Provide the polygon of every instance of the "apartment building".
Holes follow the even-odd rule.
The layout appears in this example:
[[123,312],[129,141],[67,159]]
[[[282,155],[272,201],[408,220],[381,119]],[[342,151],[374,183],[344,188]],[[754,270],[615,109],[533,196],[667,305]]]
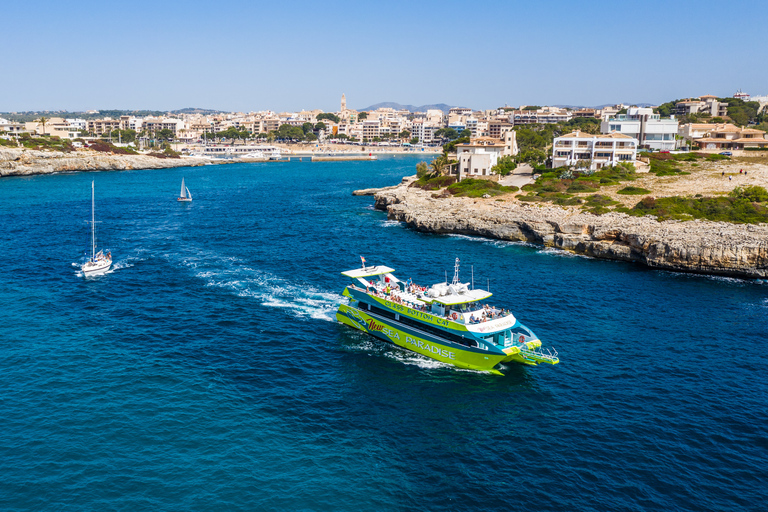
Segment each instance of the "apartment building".
[[676,146],[676,137],[679,127],[679,122],[673,117],[663,119],[650,108],[643,108],[633,107],[628,109],[627,114],[620,114],[603,120],[601,124],[601,133],[606,134],[616,132],[638,140],[640,148],[664,151],[674,150]]
[[503,134],[507,131],[513,130],[514,125],[508,122],[504,121],[488,121],[488,137],[497,139],[501,139]]
[[515,125],[534,124],[552,124],[570,121],[573,117],[570,111],[563,109],[557,109],[549,107],[543,107],[542,109],[536,110],[515,110],[510,117],[510,121]]
[[178,119],[148,117],[143,120],[142,126],[142,130],[152,134],[162,130],[169,130],[173,133],[174,137],[177,135],[180,130],[184,128],[184,122]]
[[362,134],[363,140],[371,141],[376,137],[380,137],[380,133],[381,124],[379,120],[366,120],[362,122]]
[[417,137],[422,144],[429,144],[435,141],[434,133],[442,127],[438,125],[429,123],[428,121],[422,120],[416,120],[412,122],[411,131],[412,137]]
[[727,115],[727,110],[728,104],[724,102],[719,102],[716,96],[710,95],[706,95],[699,98],[685,100],[680,102],[676,103],[675,108],[676,115],[687,115],[701,113],[707,113],[715,117],[722,117]]
[[25,124],[21,123],[13,122],[6,119],[0,118],[0,132],[6,132],[7,134],[16,136],[26,132],[26,128]]
[[596,170],[623,162],[636,163],[638,140],[627,135],[615,132],[607,134],[588,134],[578,130],[554,139],[552,156],[553,162],[552,167],[575,166],[581,163],[589,162],[589,170]]
[[512,130],[504,132],[502,139],[490,137],[483,137],[471,138],[469,142],[456,145],[458,163],[457,168],[458,181],[468,177],[487,176],[494,174],[492,170],[502,156],[515,156],[518,152],[516,141],[516,133]]
[[88,120],[86,130],[96,136],[100,136],[105,133],[108,133],[114,130],[120,129],[120,120],[115,120],[108,117],[102,119],[96,119]]

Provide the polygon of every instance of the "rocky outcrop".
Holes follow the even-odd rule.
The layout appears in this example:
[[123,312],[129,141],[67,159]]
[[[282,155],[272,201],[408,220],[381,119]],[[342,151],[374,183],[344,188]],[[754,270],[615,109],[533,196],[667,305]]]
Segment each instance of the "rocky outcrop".
[[400,184],[392,186],[379,188],[374,188],[362,189],[353,191],[352,195],[359,196],[371,196],[378,192],[383,192],[396,189],[402,186],[406,186],[416,180],[416,176],[407,176],[402,179]]
[[85,150],[80,150],[70,153],[65,153],[57,151],[43,151],[24,149],[0,149],[0,177],[23,175],[43,174],[74,171],[115,170],[142,169],[155,169],[188,166],[197,166],[211,163],[211,159],[186,157],[178,158],[160,158],[144,155],[114,155]]
[[432,193],[404,184],[374,192],[375,208],[387,211],[389,219],[402,221],[409,227],[423,232],[465,234],[512,241],[524,241],[598,258],[642,263],[650,267],[668,270],[749,278],[768,278],[768,224],[746,225],[701,221],[658,221],[652,217],[637,218],[621,213],[612,213],[596,216],[573,209],[549,205],[532,205],[514,201],[479,200],[466,198],[433,198]]

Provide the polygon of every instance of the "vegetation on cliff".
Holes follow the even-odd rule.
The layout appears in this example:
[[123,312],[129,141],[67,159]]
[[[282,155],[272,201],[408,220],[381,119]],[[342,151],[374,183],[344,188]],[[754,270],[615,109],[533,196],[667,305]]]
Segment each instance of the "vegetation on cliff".
[[668,153],[641,153],[641,156],[649,158],[650,168],[650,172],[659,176],[687,175],[691,173],[682,170],[679,166],[679,162],[695,162],[701,160],[708,162],[713,162],[723,160],[730,160],[728,156],[717,154],[709,154],[693,152],[691,153],[674,154]]
[[[34,137],[27,133],[20,135],[17,139],[20,145],[24,148],[36,150],[50,150],[59,151],[67,153],[76,150],[69,139],[62,139],[56,136]],[[2,145],[8,147],[17,147],[16,141],[3,140]]]
[[612,167],[607,167],[595,172],[587,172],[579,173],[566,168],[551,169],[543,174],[533,183],[525,185],[521,188],[528,193],[518,198],[523,201],[534,202],[550,202],[561,205],[577,205],[585,203],[585,199],[573,196],[575,194],[590,193],[595,194],[601,187],[618,184],[623,181],[631,181],[637,179],[633,164],[623,163]]
[[679,220],[686,220],[701,219],[721,222],[753,224],[768,222],[768,192],[765,188],[758,186],[736,187],[727,197],[683,197],[677,196],[656,198],[649,196],[644,198],[633,208],[618,208],[614,210],[636,216],[655,215],[659,221],[672,219]]
[[454,183],[447,187],[447,192],[455,196],[464,197],[471,197],[496,196],[509,193],[517,192],[520,188],[513,186],[503,186],[496,182],[487,180],[469,179],[465,179],[460,182]]
[[138,155],[137,151],[132,148],[128,147],[118,147],[108,142],[102,141],[96,141],[89,146],[91,150],[104,153],[120,154],[125,155]]

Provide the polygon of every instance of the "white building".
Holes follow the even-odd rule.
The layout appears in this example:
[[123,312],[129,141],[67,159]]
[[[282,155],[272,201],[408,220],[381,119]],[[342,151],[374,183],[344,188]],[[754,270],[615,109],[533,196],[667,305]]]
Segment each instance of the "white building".
[[471,138],[469,143],[456,144],[458,166],[457,170],[459,182],[466,177],[485,176],[494,174],[492,170],[502,156],[515,156],[518,152],[516,141],[516,132],[511,130],[503,134],[503,139],[488,137]]
[[669,151],[676,148],[676,136],[678,132],[678,121],[672,116],[668,119],[661,119],[658,114],[654,114],[652,108],[643,108],[633,107],[628,109],[627,114],[622,114],[603,120],[601,124],[601,133],[606,134],[616,132],[638,140],[640,148]]
[[594,170],[624,162],[635,163],[637,154],[638,139],[615,132],[607,134],[591,134],[577,131],[555,138],[553,144],[553,168],[567,166],[575,166],[580,162],[589,162],[589,169]]

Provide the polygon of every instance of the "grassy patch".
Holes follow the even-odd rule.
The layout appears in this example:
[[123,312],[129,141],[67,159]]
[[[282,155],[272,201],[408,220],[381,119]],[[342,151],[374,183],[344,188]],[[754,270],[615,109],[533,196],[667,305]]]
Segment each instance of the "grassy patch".
[[627,186],[617,191],[618,194],[627,195],[643,195],[648,194],[652,191],[639,187],[631,186]]
[[17,143],[14,141],[6,139],[0,138],[0,146],[10,147],[15,148],[17,147]]
[[742,192],[732,193],[730,197],[703,197],[699,198],[671,197],[659,198],[647,197],[643,199],[633,208],[626,212],[632,215],[641,216],[650,214],[657,216],[659,220],[674,219],[680,220],[703,219],[714,221],[737,223],[755,223],[768,222],[768,208],[765,201],[751,201],[750,198],[768,197],[768,192],[765,197],[758,192],[757,196]]
[[36,150],[52,150],[66,152],[76,151],[70,140],[60,138],[55,136],[51,137],[32,137],[28,134],[22,134],[19,138],[21,145],[25,148]]
[[460,182],[451,184],[447,187],[447,191],[453,195],[464,197],[482,197],[485,195],[495,196],[508,193],[516,192],[520,189],[514,186],[510,187],[503,186],[494,181],[473,179],[465,179]]
[[428,174],[421,177],[413,183],[413,186],[426,190],[438,190],[453,184],[456,182],[456,178],[452,176],[439,176],[430,178]]
[[[549,202],[560,205],[578,205],[582,204],[589,208],[596,208],[605,209],[609,203],[603,204],[588,204],[591,197],[607,197],[595,195],[601,187],[615,185],[625,181],[632,181],[636,179],[636,173],[633,165],[626,163],[611,167],[607,167],[592,173],[577,172],[567,168],[550,169],[543,172],[536,182],[522,187],[528,194],[524,196],[518,196],[517,200],[531,202]],[[587,198],[574,197],[573,194],[593,194]]]
[[650,172],[660,176],[667,176],[686,175],[691,173],[682,170],[679,165],[680,162],[691,163],[692,166],[698,166],[697,161],[704,160],[708,162],[712,162],[724,160],[730,160],[729,156],[717,154],[709,154],[694,152],[676,154],[666,153],[643,153],[643,156],[649,157],[650,167]]
[[110,143],[102,141],[96,141],[89,146],[91,150],[99,152],[116,154],[133,155],[139,154],[131,148],[117,147]]

